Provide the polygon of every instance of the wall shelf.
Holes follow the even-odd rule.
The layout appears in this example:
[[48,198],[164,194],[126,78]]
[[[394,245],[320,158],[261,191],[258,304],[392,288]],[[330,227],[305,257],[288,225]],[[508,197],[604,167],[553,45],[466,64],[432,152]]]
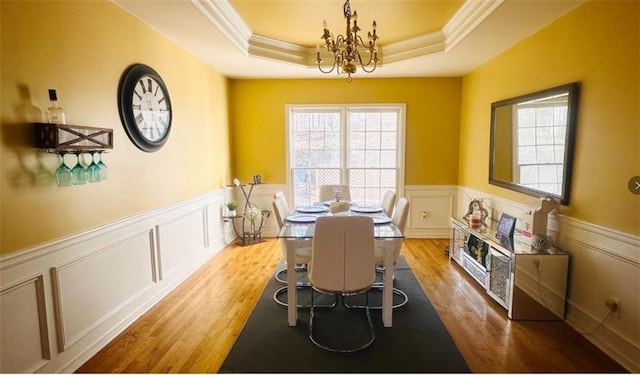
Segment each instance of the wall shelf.
[[48,123],[34,123],[36,147],[51,150],[60,151],[64,150],[77,151],[87,151],[113,148],[113,129],[73,125],[68,125]]

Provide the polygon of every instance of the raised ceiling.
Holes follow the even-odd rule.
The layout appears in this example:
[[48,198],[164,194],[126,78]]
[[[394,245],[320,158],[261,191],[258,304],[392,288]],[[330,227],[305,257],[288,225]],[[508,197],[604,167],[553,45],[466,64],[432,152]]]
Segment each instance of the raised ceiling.
[[[326,20],[329,28],[335,35],[343,33],[346,24],[342,16],[344,0],[183,0],[169,1],[147,0],[112,0],[118,5],[210,65],[219,72],[231,78],[342,78],[336,74],[326,75],[319,72],[315,64],[315,52],[322,33],[322,21]],[[459,76],[469,72],[581,4],[583,0],[350,0],[351,9],[358,11],[358,23],[364,35],[370,30],[372,20],[376,21],[382,63],[374,73],[368,74],[358,71],[353,78]]]

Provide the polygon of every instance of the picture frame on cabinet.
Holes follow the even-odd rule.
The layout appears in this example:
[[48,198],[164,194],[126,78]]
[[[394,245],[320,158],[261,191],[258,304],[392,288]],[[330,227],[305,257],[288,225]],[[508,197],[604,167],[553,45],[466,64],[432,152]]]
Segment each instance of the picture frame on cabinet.
[[513,244],[513,239],[515,230],[516,218],[510,215],[503,213],[500,219],[495,237],[499,240],[501,245],[510,251],[514,251]]

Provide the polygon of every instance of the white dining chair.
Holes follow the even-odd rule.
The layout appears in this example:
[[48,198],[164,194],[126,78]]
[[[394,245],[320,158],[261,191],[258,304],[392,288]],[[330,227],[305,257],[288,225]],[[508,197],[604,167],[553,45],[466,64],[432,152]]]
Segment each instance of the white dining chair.
[[349,201],[351,200],[350,189],[348,185],[343,185],[338,184],[334,185],[321,185],[319,188],[319,192],[318,196],[319,202],[334,201],[336,200],[335,196],[337,188],[341,192],[341,196],[340,200]]
[[[394,267],[399,258],[404,238],[398,238],[391,240],[377,241],[377,245],[383,245],[381,246],[376,246],[375,253],[377,267],[379,272],[384,272],[383,263],[384,265],[385,246],[393,246],[393,260]],[[409,213],[410,204],[407,198],[401,196],[398,200],[392,216],[391,218],[392,222],[401,232],[404,236]],[[394,287],[393,294],[400,296],[402,300],[398,303],[394,303],[393,308],[397,308],[405,305],[408,301],[408,297],[404,291]],[[381,283],[374,285],[378,288],[382,288]]]
[[387,216],[391,218],[393,214],[396,197],[396,193],[390,190],[387,190],[384,195],[381,203],[381,207],[382,207],[384,212]]
[[[309,331],[310,340],[319,347],[331,352],[350,353],[364,349],[373,343],[375,339],[375,334],[368,305],[368,292],[375,280],[374,233],[374,225],[372,217],[362,216],[327,216],[316,219],[312,250],[312,258],[309,264],[308,275],[312,286]],[[314,291],[326,294],[331,294],[342,297],[351,295],[367,293],[365,309],[369,330],[368,337],[356,346],[352,347],[337,347],[326,342],[321,342],[314,334],[315,307],[314,302]],[[332,335],[353,336],[353,332],[342,329]]]
[[[387,247],[393,247],[393,264],[395,265],[400,255],[404,238],[394,238],[396,239],[378,240],[375,241],[375,257],[376,269],[379,274],[385,273],[384,262]],[[391,219],[393,223],[404,235],[409,213],[410,204],[407,198],[401,196],[398,200]],[[400,297],[399,302],[393,304],[393,308],[398,308],[407,304],[409,299],[406,293],[400,289],[393,287],[393,294]],[[373,286],[374,289],[383,290],[383,282],[376,282]],[[350,308],[362,308],[365,306],[357,305],[346,305]],[[381,306],[369,306],[370,309],[381,309]]]
[[[311,244],[309,240],[291,240],[280,238],[279,243],[281,249],[282,257],[286,265],[288,247],[295,246],[295,260],[297,272],[306,272],[308,264],[311,258]],[[282,191],[279,191],[274,194],[273,207],[278,231],[282,228],[287,217],[290,213],[290,209],[286,197]],[[278,297],[289,289],[285,286],[276,290],[273,297],[276,302],[281,305],[286,306],[285,302],[281,301]],[[276,273],[275,277],[280,283],[287,284],[287,280],[282,276],[286,274],[286,268]],[[298,282],[296,287],[310,287],[309,283]]]

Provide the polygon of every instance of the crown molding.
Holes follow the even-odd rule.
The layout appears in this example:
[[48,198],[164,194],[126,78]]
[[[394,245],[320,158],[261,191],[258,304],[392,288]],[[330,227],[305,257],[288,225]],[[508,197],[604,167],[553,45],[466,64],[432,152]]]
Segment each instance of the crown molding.
[[442,31],[446,37],[446,47],[443,52],[449,51],[461,41],[478,26],[501,5],[503,4],[504,0],[486,0],[482,1],[472,0],[467,0],[459,10],[454,15],[444,27]]
[[313,59],[312,65],[315,65],[315,50],[312,48],[308,48],[295,44],[286,42],[276,39],[263,36],[256,34],[252,34],[248,41],[248,55],[272,59],[302,65],[309,65],[310,59]]
[[[314,47],[306,47],[253,33],[249,27],[235,10],[228,0],[191,0],[198,10],[236,46],[244,55],[265,58],[310,67],[316,67],[316,51]],[[379,47],[378,56],[380,60],[379,65],[406,60],[423,56],[450,51],[501,5],[505,0],[466,0],[462,6],[440,31],[435,32],[393,43]]]
[[253,33],[249,27],[232,6],[228,0],[191,0],[192,4],[233,44],[244,54],[248,56],[249,45],[249,41]]

